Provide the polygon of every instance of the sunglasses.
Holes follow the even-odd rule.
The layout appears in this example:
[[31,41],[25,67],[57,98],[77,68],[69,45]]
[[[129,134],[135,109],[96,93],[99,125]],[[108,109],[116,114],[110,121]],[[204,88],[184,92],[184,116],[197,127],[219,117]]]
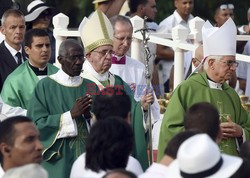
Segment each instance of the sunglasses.
[[222,4],[220,7],[221,10],[231,9],[232,11],[234,9],[234,5],[232,4]]

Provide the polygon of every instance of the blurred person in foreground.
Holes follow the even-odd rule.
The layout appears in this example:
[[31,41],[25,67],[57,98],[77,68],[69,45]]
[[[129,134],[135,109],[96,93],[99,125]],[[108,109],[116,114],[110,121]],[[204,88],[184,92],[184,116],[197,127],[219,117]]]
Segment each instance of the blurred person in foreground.
[[[169,167],[166,177],[177,178],[198,177],[221,178],[228,178],[235,175],[235,174],[242,164],[243,160],[238,157],[225,154],[221,154],[218,145],[206,134],[197,134],[185,140],[181,145],[177,153],[177,157],[175,161],[173,161]],[[195,148],[195,151],[192,149]]]
[[89,136],[87,141],[86,148],[86,153],[83,155],[85,163],[84,167],[78,168],[82,173],[78,175],[71,173],[70,178],[87,178],[92,177],[99,178],[103,176],[107,171],[115,169],[125,169],[128,162],[129,156],[132,150],[133,146],[133,132],[129,124],[124,120],[113,117],[108,118],[104,119],[98,121],[91,127]]
[[22,166],[10,169],[6,172],[2,178],[48,178],[48,174],[44,168],[42,168],[42,166],[38,164],[36,164],[32,163],[34,164],[29,164]]
[[42,161],[42,155],[43,147],[41,143],[39,138],[40,136],[39,132],[30,118],[23,116],[16,116],[10,117],[5,119],[5,120],[0,122],[0,128],[1,132],[0,137],[0,159],[1,167],[4,172],[8,171],[9,169],[25,165],[31,163],[36,163],[40,164]]

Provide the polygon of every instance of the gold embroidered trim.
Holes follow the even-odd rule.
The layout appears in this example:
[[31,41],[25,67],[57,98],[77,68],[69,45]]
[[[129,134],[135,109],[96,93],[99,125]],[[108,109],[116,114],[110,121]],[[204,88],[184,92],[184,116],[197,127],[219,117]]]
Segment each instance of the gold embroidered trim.
[[113,47],[113,41],[110,39],[103,39],[96,41],[89,45],[85,47],[86,54],[90,52],[98,47],[105,45],[112,45]]
[[97,12],[99,19],[102,31],[103,31],[103,34],[105,39],[109,39],[109,37],[106,25],[104,19],[103,15],[98,9]]

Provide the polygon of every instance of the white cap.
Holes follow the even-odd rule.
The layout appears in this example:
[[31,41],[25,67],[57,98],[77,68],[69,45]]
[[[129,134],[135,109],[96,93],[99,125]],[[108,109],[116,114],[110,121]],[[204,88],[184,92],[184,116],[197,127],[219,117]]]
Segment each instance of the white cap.
[[231,55],[235,56],[236,54],[236,38],[237,32],[235,24],[231,18],[229,18],[220,28],[218,27],[213,27],[209,21],[206,21],[202,28],[203,47],[204,53],[204,58],[211,55],[219,55],[224,56]]
[[191,137],[183,142],[180,147],[177,153],[177,158],[170,164],[167,174],[166,172],[166,177],[172,178],[191,177],[195,177],[218,178],[227,178],[233,175],[239,168],[243,162],[241,158],[224,154],[221,154],[218,145],[206,134],[197,134]]

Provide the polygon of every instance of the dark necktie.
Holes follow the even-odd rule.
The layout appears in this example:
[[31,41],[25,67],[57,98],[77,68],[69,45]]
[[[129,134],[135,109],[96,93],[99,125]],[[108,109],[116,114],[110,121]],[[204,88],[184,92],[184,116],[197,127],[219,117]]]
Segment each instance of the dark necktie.
[[112,64],[125,64],[126,62],[126,57],[124,56],[118,61],[116,57],[114,56],[112,56]]
[[19,52],[17,52],[16,55],[18,59],[18,63],[17,61],[18,67],[21,63],[22,65],[22,60],[21,53]]

